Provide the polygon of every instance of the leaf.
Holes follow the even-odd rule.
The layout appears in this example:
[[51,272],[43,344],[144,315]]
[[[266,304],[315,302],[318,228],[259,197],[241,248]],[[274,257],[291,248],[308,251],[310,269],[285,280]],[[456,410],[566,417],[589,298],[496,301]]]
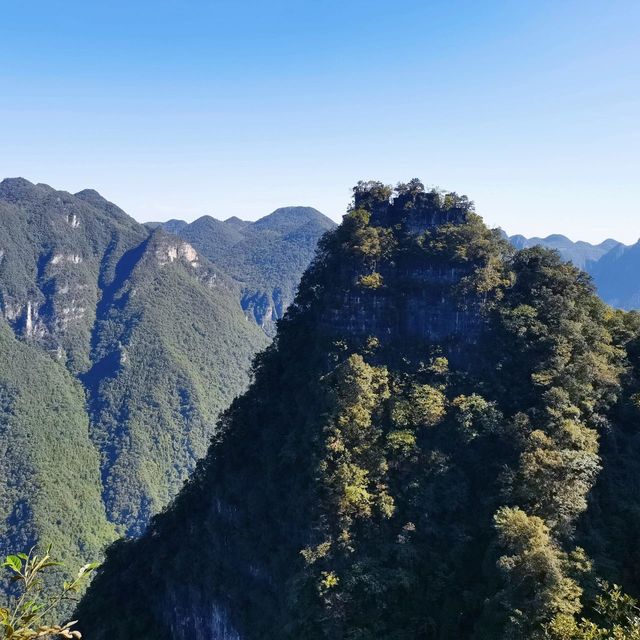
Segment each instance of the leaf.
[[26,602],[22,605],[22,609],[26,612],[31,612],[34,606],[35,606],[35,602],[36,601],[33,600]]
[[29,560],[27,554],[23,553],[17,553],[16,556],[25,561]]
[[83,577],[100,566],[100,563],[94,562],[96,563],[90,563],[85,565],[81,567],[77,575],[78,580],[79,579]]
[[8,556],[2,566],[7,566],[16,572],[20,572],[22,568],[22,561],[19,556],[13,555]]

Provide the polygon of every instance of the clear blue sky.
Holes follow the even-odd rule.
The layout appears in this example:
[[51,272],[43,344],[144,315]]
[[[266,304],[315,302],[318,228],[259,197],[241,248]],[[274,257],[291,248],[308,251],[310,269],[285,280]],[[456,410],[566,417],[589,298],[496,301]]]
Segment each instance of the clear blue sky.
[[309,204],[338,219],[348,203],[351,186],[359,179],[378,179],[392,183],[413,178],[470,195],[489,223],[532,236],[557,232],[592,241],[612,236],[631,243],[640,237],[640,8],[639,0],[467,2],[311,0],[287,1],[175,1],[0,0],[0,176],[20,176],[71,191],[92,186],[140,220],[196,217],[202,214],[256,218],[284,204]]

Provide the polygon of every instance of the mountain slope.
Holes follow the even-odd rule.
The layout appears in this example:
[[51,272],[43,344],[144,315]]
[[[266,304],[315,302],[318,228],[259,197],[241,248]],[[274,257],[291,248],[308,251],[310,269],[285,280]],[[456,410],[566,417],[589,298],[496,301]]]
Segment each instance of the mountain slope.
[[605,301],[615,307],[628,310],[640,309],[640,242],[630,246],[619,246],[615,247],[589,268],[589,272],[593,277],[599,293]]
[[245,387],[252,356],[267,343],[266,338],[254,324],[246,320],[237,302],[237,292],[224,276],[220,275],[185,242],[158,230],[146,242],[126,280],[115,290],[98,322],[99,340],[95,346],[95,366],[82,378],[89,392],[93,421],[92,435],[102,454],[107,512],[113,521],[125,525],[128,534],[140,534],[152,514],[161,510],[179,489],[199,458],[206,453],[218,413]]
[[5,179],[0,184],[0,304],[2,315],[20,335],[53,353],[75,373],[86,370],[90,365],[91,336],[100,290],[109,284],[114,276],[115,265],[125,252],[143,241],[147,234],[146,230],[118,208],[90,190],[75,195],[55,190],[46,185],[34,185],[23,179]]
[[0,553],[7,554],[19,549],[28,549],[37,542],[46,541],[54,546],[56,557],[72,566],[79,566],[100,556],[105,545],[115,538],[115,530],[107,520],[102,502],[98,455],[91,443],[83,393],[81,387],[66,370],[36,348],[18,341],[6,323],[0,319],[0,447],[3,463],[0,469]]
[[[0,182],[0,313],[20,340],[48,354],[84,384],[90,418],[89,435],[100,456],[102,493],[109,520],[129,534],[140,533],[152,514],[164,508],[207,447],[217,416],[246,385],[251,357],[268,342],[262,331],[246,319],[239,304],[239,285],[215,269],[186,242],[159,230],[152,233],[92,189],[74,195],[18,178]],[[23,523],[16,519],[8,536],[18,531]],[[62,428],[60,440],[76,437]],[[21,393],[32,393],[33,389],[17,387]],[[33,379],[25,379],[24,385],[36,384]],[[12,371],[19,380],[20,370]],[[84,402],[77,411],[85,412]]]
[[[212,447],[176,500],[139,541],[116,544],[77,612],[89,640],[205,638],[209,640],[287,639],[536,638],[551,619],[572,620],[581,610],[588,560],[576,543],[576,523],[585,510],[601,464],[597,439],[619,394],[627,365],[626,344],[634,331],[597,299],[586,276],[539,247],[515,253],[474,214],[467,198],[425,190],[416,180],[392,190],[377,182],[357,185],[352,209],[339,228],[325,236],[272,345],[256,360],[254,384],[224,415]],[[608,538],[607,528],[596,523],[597,538]]]
[[249,223],[233,217],[223,222],[207,216],[202,217],[190,224],[176,229],[177,233],[226,273],[241,283],[241,304],[246,313],[256,321],[270,337],[274,334],[276,322],[293,299],[299,280],[312,258],[318,241],[324,232],[336,226],[331,220],[313,208],[307,207],[286,207],[279,209],[255,222]]
[[554,235],[543,238],[526,238],[520,235],[507,238],[518,249],[536,246],[543,246],[547,248],[557,250],[564,260],[570,261],[576,266],[584,270],[592,276],[599,295],[606,303],[618,308],[626,310],[640,309],[640,281],[638,277],[640,266],[640,242],[631,246],[626,246],[615,240],[609,239],[597,245],[592,245],[585,242],[573,242],[564,236]]

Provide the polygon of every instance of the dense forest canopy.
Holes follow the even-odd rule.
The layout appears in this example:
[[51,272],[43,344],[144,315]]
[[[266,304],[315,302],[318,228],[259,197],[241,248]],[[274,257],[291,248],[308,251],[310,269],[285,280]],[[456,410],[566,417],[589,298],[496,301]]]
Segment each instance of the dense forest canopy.
[[[350,210],[338,228],[326,234],[273,343],[255,360],[252,386],[223,416],[209,452],[171,507],[157,517],[140,541],[116,543],[77,613],[90,640],[142,638],[291,639],[493,639],[637,637],[635,596],[640,592],[637,558],[638,506],[638,449],[640,317],[612,310],[598,299],[588,276],[540,246],[516,252],[498,233],[486,227],[466,197],[426,189],[414,179],[393,189],[379,182],[358,183]],[[621,584],[628,595],[601,582],[605,579]]]

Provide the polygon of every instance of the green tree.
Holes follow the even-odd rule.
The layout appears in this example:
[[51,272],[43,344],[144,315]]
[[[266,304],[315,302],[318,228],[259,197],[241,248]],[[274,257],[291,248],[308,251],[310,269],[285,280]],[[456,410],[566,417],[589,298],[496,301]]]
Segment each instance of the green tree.
[[588,618],[565,614],[558,614],[548,624],[544,625],[544,637],[553,640],[640,640],[640,608],[636,599],[623,592],[620,586],[603,582],[600,586],[600,592],[591,606],[591,614]]

